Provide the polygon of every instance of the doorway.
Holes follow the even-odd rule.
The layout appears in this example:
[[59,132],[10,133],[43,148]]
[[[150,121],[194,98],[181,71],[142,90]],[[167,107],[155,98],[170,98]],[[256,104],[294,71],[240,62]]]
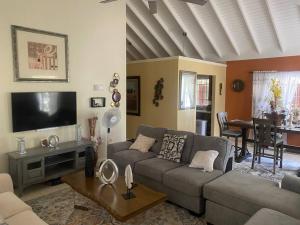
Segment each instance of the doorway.
[[212,109],[212,81],[213,77],[208,75],[197,75],[196,90],[196,133],[197,133],[204,136],[211,136],[211,131]]

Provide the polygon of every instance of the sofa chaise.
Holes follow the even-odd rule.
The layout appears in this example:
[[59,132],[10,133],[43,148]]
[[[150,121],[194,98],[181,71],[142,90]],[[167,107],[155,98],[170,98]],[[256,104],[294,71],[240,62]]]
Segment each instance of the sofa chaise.
[[32,211],[31,207],[26,204],[21,200],[14,194],[13,185],[11,178],[8,174],[0,174],[0,224],[15,225],[48,225],[43,221]]
[[[124,169],[129,163],[133,170],[135,180],[146,185],[155,190],[163,192],[167,194],[168,200],[198,214],[203,214],[205,205],[202,193],[204,185],[223,175],[226,171],[226,168],[231,168],[233,152],[230,142],[225,138],[200,136],[190,132],[170,130],[163,128],[156,128],[144,125],[141,125],[137,131],[137,135],[141,134],[156,139],[156,143],[152,147],[149,152],[145,153],[135,150],[128,150],[133,143],[129,141],[116,143],[108,145],[108,158],[113,159],[118,166],[121,174],[124,173]],[[180,161],[179,163],[155,157],[160,151],[163,139],[165,133],[170,134],[183,135],[187,136]],[[217,150],[219,154],[214,163],[214,172],[204,172],[199,169],[188,167],[197,151],[205,151],[207,150]]]
[[[293,225],[296,221],[300,225],[300,178],[292,176],[285,176],[282,181],[281,187],[280,189],[278,183],[267,180],[261,177],[248,174],[242,174],[236,171],[232,171],[207,184],[204,187],[204,191],[203,195],[206,200],[206,206],[205,219],[210,223],[216,225],[244,225],[247,221],[247,225],[262,224],[269,225]],[[270,210],[265,210],[264,208],[268,208]],[[288,223],[280,223],[285,221]],[[291,220],[291,224],[287,222]]]

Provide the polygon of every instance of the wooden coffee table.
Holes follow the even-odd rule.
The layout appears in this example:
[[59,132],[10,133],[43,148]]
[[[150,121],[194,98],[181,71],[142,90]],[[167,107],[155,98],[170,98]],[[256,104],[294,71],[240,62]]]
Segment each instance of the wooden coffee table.
[[75,173],[67,175],[62,178],[61,180],[69,185],[77,192],[94,201],[107,210],[112,216],[118,220],[123,222],[165,201],[166,199],[166,194],[154,191],[147,187],[139,183],[133,190],[136,197],[129,200],[125,200],[122,195],[122,194],[126,192],[126,187],[124,177],[119,177],[116,182],[112,185],[106,185],[102,184],[98,178],[94,177],[85,177],[84,171],[80,171]]

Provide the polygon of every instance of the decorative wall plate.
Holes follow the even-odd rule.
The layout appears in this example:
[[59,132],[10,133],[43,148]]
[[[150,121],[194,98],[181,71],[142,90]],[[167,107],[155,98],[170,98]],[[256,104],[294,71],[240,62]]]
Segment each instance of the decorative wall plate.
[[241,79],[237,79],[233,81],[232,86],[233,90],[237,92],[239,92],[243,91],[245,86],[244,81],[240,80]]

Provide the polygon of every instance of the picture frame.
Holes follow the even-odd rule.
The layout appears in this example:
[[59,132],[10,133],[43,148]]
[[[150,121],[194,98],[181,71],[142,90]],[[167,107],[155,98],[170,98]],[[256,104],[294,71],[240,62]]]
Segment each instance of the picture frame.
[[141,114],[140,110],[141,106],[141,101],[140,96],[141,98],[140,83],[140,76],[128,76],[127,79],[127,101],[127,114],[130,115],[140,116]]
[[90,107],[95,108],[101,107],[105,107],[106,105],[106,98],[104,97],[92,97],[90,100]]
[[69,82],[68,69],[68,35],[57,33],[13,25],[12,24],[11,28],[13,55],[14,75],[15,81],[47,82]]
[[179,109],[181,110],[190,109],[194,109],[196,104],[195,96],[196,90],[196,80],[197,74],[196,72],[184,71],[180,71],[179,82]]

